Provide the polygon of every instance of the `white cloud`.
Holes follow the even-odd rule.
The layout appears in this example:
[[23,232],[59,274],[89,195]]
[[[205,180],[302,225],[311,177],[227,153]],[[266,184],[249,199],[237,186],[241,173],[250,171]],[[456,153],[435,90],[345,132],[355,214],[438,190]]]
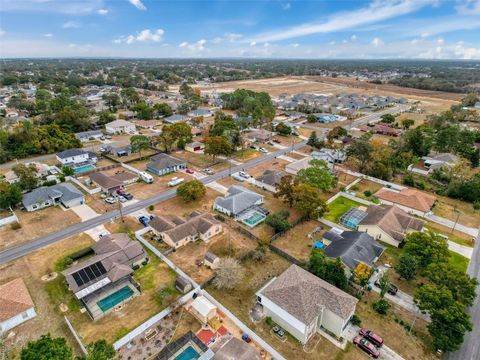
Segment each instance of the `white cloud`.
[[443,45],[445,42],[443,38],[438,38],[437,41],[438,46],[439,45]]
[[41,12],[70,14],[75,15],[81,15],[93,13],[102,8],[104,4],[104,0],[29,0],[2,0],[1,2],[0,11]]
[[457,12],[463,15],[479,15],[480,13],[480,0],[461,0],[463,1],[459,1],[459,3],[456,7]]
[[298,43],[294,43],[290,45],[293,46],[291,47],[297,48],[301,45]]
[[202,39],[198,41],[193,43],[183,42],[179,44],[179,48],[186,49],[184,50],[188,50],[191,52],[197,53],[202,52],[206,49],[205,44],[208,42],[204,39]]
[[97,13],[100,15],[104,15],[108,14],[109,11],[106,9],[101,9],[97,10]]
[[145,29],[134,35],[123,36],[113,40],[114,43],[119,44],[124,43],[131,44],[135,42],[159,42],[163,40],[164,30],[162,29],[150,30],[152,29]]
[[0,28],[0,36],[4,36],[6,34],[6,30],[5,32],[4,30]]
[[253,42],[250,42],[250,46],[253,46],[251,47],[256,46],[257,43],[255,41],[251,41]]
[[66,21],[62,26],[62,28],[68,29],[71,28],[80,28],[81,26],[81,24],[77,22],[73,21]]
[[343,39],[342,42],[344,44],[346,44],[348,41],[345,39]]
[[144,4],[143,4],[141,0],[128,0],[129,2],[130,3],[136,7],[137,9],[142,10],[146,10],[146,8]]
[[71,43],[67,45],[69,46],[67,47],[71,48],[75,48],[77,45],[73,43]]
[[352,42],[353,41],[356,41],[357,39],[357,37],[354,33],[351,37]]
[[49,38],[53,37],[53,34],[51,33],[45,33],[43,36],[47,38]]
[[224,37],[225,37],[226,40],[230,42],[234,42],[237,41],[243,37],[243,35],[235,33],[226,33]]
[[253,37],[250,41],[264,42],[269,41],[278,41],[320,33],[329,33],[354,28],[363,25],[375,23],[411,13],[416,11],[427,5],[431,4],[437,0],[392,0],[388,1],[374,0],[366,7],[356,10],[337,13],[329,17],[326,21],[318,23],[309,23],[303,24],[289,28],[261,34]]
[[376,37],[372,40],[372,45],[376,47],[378,47],[384,45],[384,43],[380,38]]
[[291,8],[291,4],[289,3],[285,3],[281,5],[281,6],[283,10],[287,10]]
[[328,44],[332,46],[336,44],[336,42],[334,41],[332,41]]

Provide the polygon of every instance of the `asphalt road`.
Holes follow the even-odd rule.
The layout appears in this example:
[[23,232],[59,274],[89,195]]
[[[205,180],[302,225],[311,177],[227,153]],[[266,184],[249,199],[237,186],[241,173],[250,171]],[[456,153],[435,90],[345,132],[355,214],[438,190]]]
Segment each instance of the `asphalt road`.
[[[446,360],[480,360],[480,284],[477,288],[477,296],[473,305],[469,310],[472,320],[473,326],[473,330],[467,334],[461,347],[458,351],[447,353],[445,357]],[[471,260],[467,272],[472,277],[476,277],[480,282],[480,231],[477,237]]]
[[[0,252],[0,264],[19,258],[39,249],[69,237],[73,236],[107,222],[120,216],[120,210],[114,210],[91,219],[36,239],[30,242]],[[306,140],[291,146],[265,155],[252,160],[248,162],[217,173],[200,179],[204,184],[215,181],[227,176],[232,173],[255,166],[265,161],[270,160],[286,153],[300,148],[306,145]],[[173,188],[169,190],[133,204],[122,208],[123,215],[129,214],[154,204],[165,201],[176,196],[176,189]]]

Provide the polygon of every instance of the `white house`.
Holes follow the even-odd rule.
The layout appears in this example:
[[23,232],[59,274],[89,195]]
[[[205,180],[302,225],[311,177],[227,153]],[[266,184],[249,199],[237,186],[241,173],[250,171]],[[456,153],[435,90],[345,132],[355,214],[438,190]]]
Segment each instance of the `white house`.
[[316,333],[321,329],[326,329],[337,337],[343,336],[346,327],[355,311],[357,299],[296,265],[292,265],[279,276],[272,279],[256,293],[257,301],[262,307],[265,316],[271,317],[273,321],[282,327],[298,340],[304,344]]
[[62,165],[66,165],[88,163],[96,163],[98,158],[94,153],[80,149],[69,149],[64,151],[63,151],[56,154],[57,161]]
[[129,134],[135,133],[136,129],[135,124],[132,123],[128,121],[121,119],[119,119],[106,124],[105,125],[105,129],[108,134],[114,134],[131,133]]
[[322,160],[326,162],[329,167],[330,167],[337,163],[341,163],[345,161],[347,157],[344,151],[339,149],[335,149],[323,148],[318,151],[315,151],[310,154],[313,159],[318,160]]
[[17,278],[0,286],[0,334],[5,332],[33,318],[37,315],[35,310],[33,301],[22,278]]
[[216,210],[222,213],[237,219],[239,215],[243,212],[247,210],[263,204],[264,200],[263,196],[259,194],[249,190],[241,186],[234,185],[229,188],[227,193],[225,196],[216,198],[213,206],[214,210]]

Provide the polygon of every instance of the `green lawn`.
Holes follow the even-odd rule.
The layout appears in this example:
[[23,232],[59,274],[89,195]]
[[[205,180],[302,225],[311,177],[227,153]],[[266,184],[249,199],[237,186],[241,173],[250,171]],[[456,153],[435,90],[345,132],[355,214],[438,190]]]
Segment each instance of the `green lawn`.
[[469,259],[461,255],[454,252],[450,251],[449,263],[455,268],[462,271],[462,272],[466,272],[468,267],[469,261]]
[[447,232],[441,229],[439,229],[438,225],[431,223],[425,223],[424,226],[427,229],[435,233],[439,233],[448,236],[449,240],[450,240],[461,245],[472,247],[473,247],[472,241],[468,239],[466,239],[456,235],[455,233]]
[[349,199],[342,196],[340,196],[327,205],[329,210],[325,213],[323,217],[328,220],[337,223],[340,217],[346,212],[352,208],[362,206],[362,204],[358,202]]

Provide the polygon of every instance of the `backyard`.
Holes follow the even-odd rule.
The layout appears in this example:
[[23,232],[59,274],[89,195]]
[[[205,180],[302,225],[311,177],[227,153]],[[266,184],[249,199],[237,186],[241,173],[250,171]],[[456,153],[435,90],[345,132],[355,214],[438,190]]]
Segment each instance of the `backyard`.
[[323,216],[325,219],[335,223],[337,223],[342,215],[346,212],[352,208],[359,207],[364,205],[360,203],[342,196],[340,196],[328,204],[328,210]]

